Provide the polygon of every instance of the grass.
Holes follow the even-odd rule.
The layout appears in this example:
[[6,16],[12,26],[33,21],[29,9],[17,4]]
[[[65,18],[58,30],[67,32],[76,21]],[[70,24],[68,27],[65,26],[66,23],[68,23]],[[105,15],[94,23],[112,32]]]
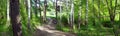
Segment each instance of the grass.
[[[88,26],[88,28],[85,27],[87,26],[81,25],[81,29],[79,30],[75,24],[74,26],[73,33],[75,33],[79,36],[114,36],[113,28],[104,27],[103,25],[97,26],[91,26],[93,25]],[[58,25],[57,27],[57,31],[58,30],[65,32],[69,32],[70,30],[71,29],[65,26],[61,27]],[[109,23],[111,22],[106,22]],[[87,30],[86,31],[86,29],[87,29]]]
[[[81,25],[81,27],[82,28],[78,29],[78,24],[77,23],[79,22],[75,22],[74,26],[73,33],[77,34],[79,36],[114,36],[112,25],[110,25],[110,21],[105,21],[105,20],[100,22],[102,23],[100,25],[99,22],[96,22],[97,25],[93,26],[93,24],[91,20],[90,19],[89,24],[87,29],[85,25]],[[22,23],[23,25],[22,26],[23,36],[32,36],[32,35],[34,31],[34,27],[36,27],[33,25],[40,25],[39,18],[35,18],[34,16],[34,19],[31,19],[32,30],[27,29],[26,21],[28,20],[23,20]],[[62,18],[62,23],[64,26],[60,27],[62,26],[57,25],[56,29],[64,32],[70,32],[70,30],[69,26],[65,26],[68,25],[66,22],[67,22],[67,18],[68,17],[64,16]],[[7,34],[8,32],[8,36],[10,34],[12,36],[12,32],[11,34],[12,30],[11,26],[8,26],[5,22],[2,24],[0,24],[0,32],[6,32]],[[117,29],[118,28],[120,24],[119,25],[120,22],[119,21],[115,21],[115,25],[117,25]],[[103,26],[103,24],[107,24],[109,26],[111,27],[107,27]],[[0,35],[0,36],[3,34],[0,33]],[[52,17],[50,18],[54,18],[56,17]],[[79,19],[74,19],[77,20]],[[120,35],[120,34],[119,33],[119,35]]]

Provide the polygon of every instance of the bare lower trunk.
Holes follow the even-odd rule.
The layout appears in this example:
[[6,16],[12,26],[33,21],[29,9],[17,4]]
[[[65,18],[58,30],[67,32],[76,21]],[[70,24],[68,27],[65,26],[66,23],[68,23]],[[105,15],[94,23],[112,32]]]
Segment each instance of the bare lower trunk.
[[95,11],[94,6],[94,0],[92,1],[93,3],[92,7],[93,6],[92,12],[93,10],[93,18],[92,16],[93,20],[93,24],[95,27],[96,23],[96,15],[94,9]]
[[38,5],[39,1],[40,0],[34,0],[35,2],[35,15],[38,19],[38,12],[39,10],[38,11],[39,7],[39,3]]
[[56,0],[56,10],[55,8],[56,14],[56,19],[58,22],[58,18],[57,17],[58,15],[57,8],[58,10],[57,5],[57,1],[59,0]]
[[[114,13],[114,14],[113,18],[114,16],[113,20],[113,24],[114,24],[114,20],[116,11],[117,4],[117,0],[115,0],[115,6],[113,11]],[[112,27],[116,27],[114,28],[115,30],[114,34],[115,32],[115,36],[118,36],[119,35],[117,31],[118,28],[116,28],[118,26],[114,26]]]
[[44,13],[43,18],[43,22],[46,23],[46,11],[47,7],[46,9],[47,5],[47,0],[45,0],[44,3]]
[[10,25],[10,21],[9,10],[10,6],[9,8],[9,0],[7,0],[7,23],[6,21],[8,27]]
[[40,18],[40,23],[42,20],[41,9],[40,0],[38,0],[39,2],[39,6]]
[[87,27],[88,25],[88,0],[86,0],[86,10],[85,19],[85,23]]
[[81,22],[81,18],[82,8],[82,1],[80,1],[80,6],[79,10],[80,10],[78,13],[78,20],[79,26],[78,24],[78,29],[80,29]]
[[74,7],[73,0],[70,1],[72,2],[71,7],[70,18],[70,25],[71,23],[70,27],[71,25],[71,30],[72,32],[74,21]]
[[9,15],[9,0],[7,0],[7,21],[9,21],[10,20]]
[[99,24],[101,24],[101,15],[100,10],[101,12],[100,5],[100,0],[98,2],[98,10],[99,16],[98,14]]
[[60,11],[59,16],[60,14],[60,18],[59,22],[60,26],[62,26],[61,22],[62,24],[61,19],[62,21],[62,4],[60,0]]
[[10,0],[10,15],[11,21],[13,32],[13,36],[22,36],[22,29],[20,21],[20,17],[19,19],[20,15],[20,11],[19,8],[20,10],[19,5],[19,0]]
[[120,21],[120,11],[119,13],[119,23]]
[[70,19],[69,15],[70,15],[68,11],[69,9],[69,7],[68,2],[70,1],[66,0],[66,9],[67,13],[68,17],[67,15],[67,21],[69,22],[67,22],[70,26]]
[[26,0],[26,9],[28,13],[28,20],[27,25],[29,30],[30,29],[30,25],[31,27],[30,22],[31,13],[30,9],[31,5],[30,4],[30,0]]
[[113,33],[114,31],[115,36],[118,36],[117,32],[116,34],[116,29],[114,27],[117,27],[115,26],[114,25],[115,19],[114,21],[115,17],[116,9],[117,4],[117,0],[115,0],[115,7],[113,9],[112,4],[113,0],[110,0],[110,5],[109,7],[108,0],[106,0],[109,12],[110,17],[110,21],[113,26]]

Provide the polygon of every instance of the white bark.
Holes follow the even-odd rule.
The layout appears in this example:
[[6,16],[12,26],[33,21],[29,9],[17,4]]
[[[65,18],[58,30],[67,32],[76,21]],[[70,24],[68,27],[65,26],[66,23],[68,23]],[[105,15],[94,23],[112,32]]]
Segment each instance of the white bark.
[[9,5],[10,7],[9,0],[7,0],[7,23],[6,21],[8,27],[10,24],[10,13],[9,15],[10,11],[10,9]]
[[10,20],[9,15],[9,0],[7,0],[7,21],[9,21]]
[[82,1],[80,1],[80,5],[78,14],[78,18],[79,20],[78,19],[79,23],[78,21],[79,25],[79,28],[77,29],[80,29],[81,22],[81,18],[82,8]]
[[62,2],[60,2],[60,25],[61,23],[62,17],[61,19],[62,15],[62,9],[61,5],[62,7]]
[[31,10],[30,6],[31,8],[30,0],[27,0],[27,6],[28,18],[28,27],[30,30],[30,17],[31,13],[30,8]]
[[31,10],[30,6],[31,8],[30,1],[31,0],[27,0],[28,2],[27,1],[28,5],[28,19],[30,19],[30,14],[31,16],[30,11],[31,13],[30,8]]
[[69,17],[70,19],[69,15],[70,15],[68,11],[69,9],[68,10],[69,7],[68,2],[70,1],[66,0],[66,11],[68,15],[67,17],[68,23],[69,25],[70,23]]
[[71,8],[70,17],[71,19],[70,20],[71,22],[70,23],[72,28],[73,28],[74,20],[74,6],[73,1],[75,0],[72,0]]

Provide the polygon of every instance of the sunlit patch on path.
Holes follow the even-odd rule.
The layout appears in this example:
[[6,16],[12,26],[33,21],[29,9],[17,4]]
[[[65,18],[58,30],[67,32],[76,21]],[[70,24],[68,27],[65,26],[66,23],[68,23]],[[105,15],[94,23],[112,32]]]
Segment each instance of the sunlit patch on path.
[[55,26],[50,26],[55,24],[47,24],[49,25],[40,26],[36,26],[37,30],[35,31],[34,36],[76,36],[74,34],[66,33],[61,31],[55,30]]

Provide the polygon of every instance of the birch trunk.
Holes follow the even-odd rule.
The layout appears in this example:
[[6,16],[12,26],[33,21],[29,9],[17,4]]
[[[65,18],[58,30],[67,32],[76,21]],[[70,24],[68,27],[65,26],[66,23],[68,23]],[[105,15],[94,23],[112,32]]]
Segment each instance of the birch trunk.
[[74,3],[73,5],[74,0],[71,0],[71,4],[72,2],[71,7],[70,18],[70,25],[71,23],[70,27],[71,25],[71,30],[72,32],[74,21]]
[[82,1],[80,1],[80,6],[79,10],[80,10],[78,13],[78,25],[79,23],[78,28],[79,30],[80,28],[81,23],[81,19],[82,7]]
[[10,9],[9,11],[10,8],[9,5],[10,7],[9,0],[7,0],[7,23],[6,21],[8,27],[10,24],[10,18],[9,13]]
[[62,16],[62,9],[61,5],[62,7],[62,2],[60,0],[60,15],[59,13],[60,17],[60,25],[62,26],[61,22],[62,23],[61,21],[63,19],[61,18]]
[[9,0],[7,0],[7,21],[9,21],[10,20],[9,15]]
[[67,17],[67,21],[69,22],[67,22],[70,26],[70,19],[69,14],[70,16],[68,9],[69,11],[69,7],[68,2],[70,1],[66,0],[66,11],[68,16]]
[[31,7],[30,0],[26,0],[26,9],[28,13],[28,24],[27,25],[29,30],[31,25],[30,24],[31,14],[31,10],[30,12]]

